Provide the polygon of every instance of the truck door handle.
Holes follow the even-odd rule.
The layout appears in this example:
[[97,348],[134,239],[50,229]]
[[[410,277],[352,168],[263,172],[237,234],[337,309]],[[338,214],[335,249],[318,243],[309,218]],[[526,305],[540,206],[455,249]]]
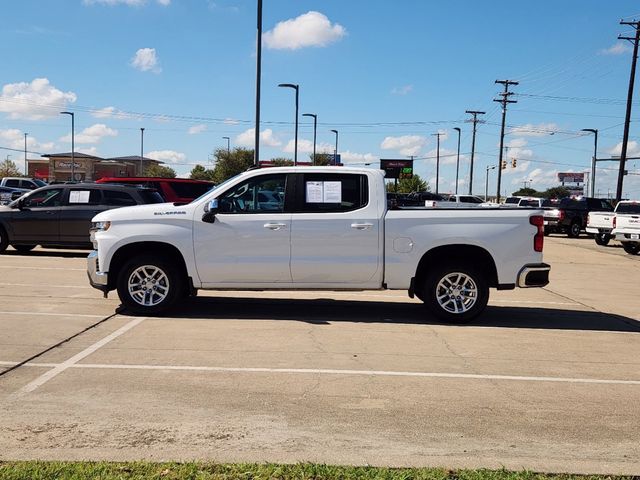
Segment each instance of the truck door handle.
[[46,216],[47,215],[52,215],[56,213],[53,211],[45,211]]
[[351,228],[359,230],[367,230],[372,228],[374,224],[370,223],[353,223],[352,225],[351,223]]
[[272,230],[278,230],[286,228],[287,224],[283,223],[266,223],[265,225],[264,223],[264,228],[266,228]]

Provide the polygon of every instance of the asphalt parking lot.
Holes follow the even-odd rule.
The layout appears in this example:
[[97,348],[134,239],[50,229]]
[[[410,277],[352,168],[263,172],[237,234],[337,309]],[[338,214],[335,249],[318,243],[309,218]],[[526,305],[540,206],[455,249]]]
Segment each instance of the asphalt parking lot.
[[114,293],[106,300],[86,283],[85,252],[38,249],[26,256],[9,249],[0,259],[0,459],[189,460],[299,462],[409,466],[484,467],[594,473],[640,474],[640,256],[627,255],[615,244],[602,248],[586,237],[575,240],[553,235],[546,240],[545,260],[552,264],[551,284],[544,289],[491,292],[490,306],[477,322],[463,326],[441,325],[403,292],[203,292],[169,318],[136,318],[118,310],[119,303]]

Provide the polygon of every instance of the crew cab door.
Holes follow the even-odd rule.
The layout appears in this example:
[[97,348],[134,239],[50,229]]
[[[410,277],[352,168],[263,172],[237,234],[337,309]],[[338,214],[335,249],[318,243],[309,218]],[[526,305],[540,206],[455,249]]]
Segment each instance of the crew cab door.
[[296,203],[292,218],[291,243],[291,270],[294,283],[323,286],[348,284],[354,286],[377,280],[381,264],[380,220],[375,198],[370,198],[367,175],[355,173],[310,173],[297,174]]
[[59,218],[64,190],[63,188],[48,188],[35,191],[27,196],[22,200],[22,209],[14,209],[11,216],[12,241],[29,242],[35,244],[46,243],[51,244],[59,241]]
[[61,242],[72,244],[77,244],[90,243],[89,230],[91,226],[91,219],[96,215],[107,209],[106,205],[103,205],[101,191],[95,188],[70,187],[64,199],[60,214],[60,238]]
[[194,247],[197,270],[203,286],[225,286],[233,287],[236,283],[247,287],[291,282],[290,257],[291,214],[287,212],[287,174],[265,174],[252,177],[228,189],[217,197],[219,204],[219,210],[213,223],[207,223],[196,217],[194,221]]

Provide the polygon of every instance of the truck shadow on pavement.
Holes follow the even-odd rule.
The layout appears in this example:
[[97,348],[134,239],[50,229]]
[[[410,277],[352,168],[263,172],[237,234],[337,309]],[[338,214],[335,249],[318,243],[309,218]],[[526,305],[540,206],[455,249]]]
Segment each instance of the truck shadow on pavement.
[[86,258],[89,254],[89,250],[85,251],[69,250],[37,250],[26,253],[22,253],[12,249],[8,249],[2,253],[1,257],[34,257],[41,258],[45,257],[64,258]]
[[[340,300],[328,299],[282,299],[253,297],[249,298],[227,297],[200,297],[188,300],[176,310],[168,314],[167,318],[180,319],[223,320],[230,319],[267,320],[290,320],[323,325],[335,322],[446,325],[428,312],[421,303]],[[489,306],[480,317],[464,326],[545,329],[626,332],[640,333],[640,322],[631,318],[604,312],[532,307]]]

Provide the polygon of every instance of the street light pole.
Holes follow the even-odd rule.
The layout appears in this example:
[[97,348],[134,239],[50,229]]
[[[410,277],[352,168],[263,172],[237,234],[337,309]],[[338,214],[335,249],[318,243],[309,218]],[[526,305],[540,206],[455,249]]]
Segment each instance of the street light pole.
[[143,162],[144,154],[143,156],[144,144],[144,132],[145,128],[142,127],[140,128],[141,132],[141,140],[140,161],[140,175],[142,178],[144,171],[143,166]]
[[255,116],[254,139],[254,165],[255,167],[259,166],[260,130],[260,112],[261,90],[261,67],[262,45],[262,6],[263,0],[257,0],[257,24],[256,47],[256,95]]
[[316,114],[304,113],[306,114],[302,114],[302,116],[312,117],[314,120],[314,127],[313,144],[313,148],[312,165],[315,165],[316,157],[316,142],[317,120],[317,116]]
[[595,188],[596,164],[597,155],[598,133],[598,129],[582,129],[581,131],[589,132],[594,134],[594,153],[592,159],[591,168],[590,191],[590,195],[594,198]]
[[24,162],[25,176],[28,176],[27,155],[27,139],[28,133],[25,132],[24,135]]
[[460,151],[461,129],[458,127],[454,127],[454,128],[458,133],[457,157],[456,168],[455,192],[456,196],[458,193],[458,185],[459,173]]
[[294,166],[298,165],[297,164],[298,136],[298,120],[299,98],[299,84],[278,84],[279,87],[291,88],[295,90],[295,129],[294,152]]
[[223,136],[222,138],[227,140],[227,150],[228,158],[230,155],[230,137],[227,136]]
[[486,173],[485,192],[485,202],[487,202],[488,196],[488,180],[489,170],[495,169],[496,168],[495,164],[494,166],[487,166],[486,169]]
[[72,165],[71,172],[72,176],[71,180],[75,182],[75,153],[74,138],[75,134],[74,121],[74,112],[62,111],[64,112],[60,112],[61,114],[70,115],[71,117],[71,122],[72,126],[71,131],[72,156],[72,160],[71,161]]
[[432,136],[437,136],[437,155],[436,160],[437,158],[436,165],[436,182],[435,193],[438,194],[439,192],[439,174],[440,152],[440,136],[444,134],[440,133],[432,134]]
[[335,141],[334,160],[334,165],[337,165],[337,161],[338,143],[338,131],[334,129],[331,129],[333,130],[329,130],[335,134]]

